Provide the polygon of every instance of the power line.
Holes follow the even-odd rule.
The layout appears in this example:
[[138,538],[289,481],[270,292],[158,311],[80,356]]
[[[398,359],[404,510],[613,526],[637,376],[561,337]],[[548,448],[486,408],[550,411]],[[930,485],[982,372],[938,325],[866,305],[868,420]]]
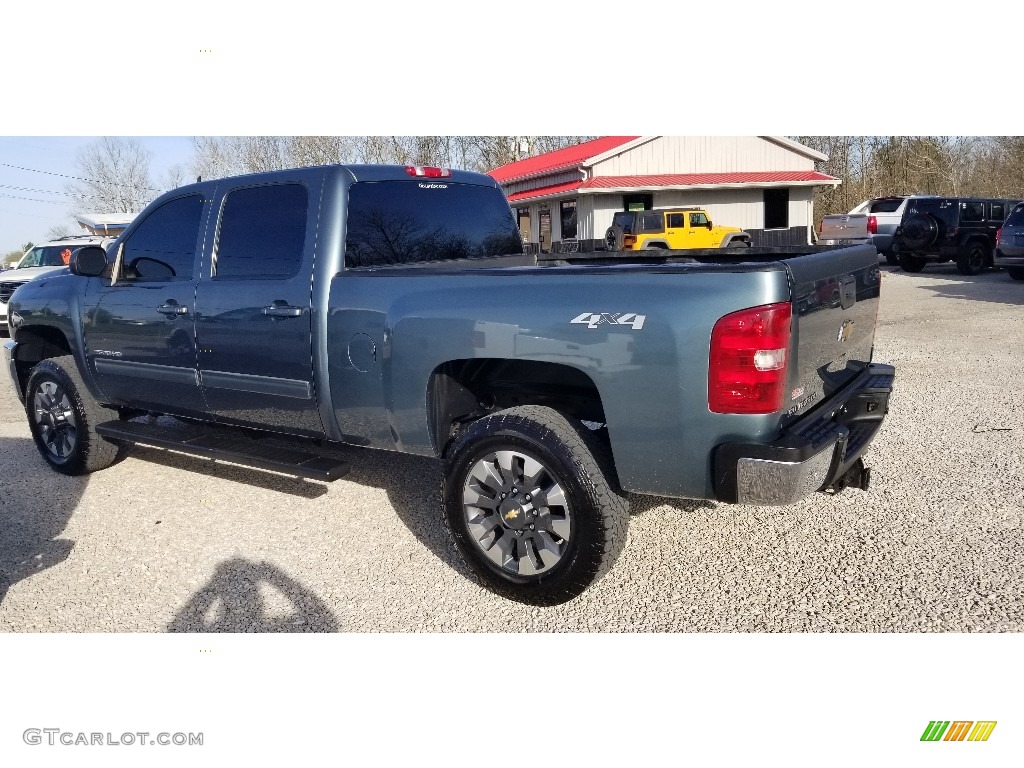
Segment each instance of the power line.
[[0,194],[0,198],[5,198],[42,203],[46,203],[66,205],[70,204],[73,201],[57,200],[44,200],[32,198],[16,196],[4,194]]
[[[63,174],[22,167],[0,162],[0,165],[19,170],[38,173],[81,181],[94,184],[103,184],[103,182],[99,182],[91,179]],[[160,192],[166,191],[157,188],[143,187],[138,188]]]
[[76,198],[102,199],[101,196],[85,194],[81,195],[64,192],[40,189],[22,187],[10,185],[0,184],[0,189],[8,189],[21,191],[57,195]]

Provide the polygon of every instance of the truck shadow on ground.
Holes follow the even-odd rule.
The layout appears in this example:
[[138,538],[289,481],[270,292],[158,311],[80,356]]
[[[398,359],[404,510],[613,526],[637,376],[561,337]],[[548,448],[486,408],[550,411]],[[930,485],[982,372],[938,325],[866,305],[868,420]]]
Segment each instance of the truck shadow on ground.
[[[166,629],[170,632],[334,632],[340,629],[338,622],[328,605],[312,592],[270,563],[249,561],[243,558],[235,558],[220,563],[211,579],[176,615]],[[274,610],[268,605],[267,588],[273,591],[272,603],[281,610]]]
[[75,541],[60,538],[83,494],[88,481],[86,477],[68,477],[54,472],[39,455],[33,440],[26,438],[1,438],[0,455],[4,459],[0,482],[0,607],[11,585],[67,560],[72,551]]
[[392,507],[405,527],[437,558],[465,578],[476,583],[476,578],[464,562],[448,535],[441,511],[441,495],[442,463],[436,459],[367,449],[354,449],[347,454],[353,469],[345,479],[365,486],[384,490]]

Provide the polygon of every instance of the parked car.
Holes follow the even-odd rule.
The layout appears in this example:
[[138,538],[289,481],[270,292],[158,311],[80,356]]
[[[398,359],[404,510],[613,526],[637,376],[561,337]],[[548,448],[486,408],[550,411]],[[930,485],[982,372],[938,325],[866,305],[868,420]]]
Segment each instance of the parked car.
[[96,245],[102,247],[112,242],[113,238],[89,235],[67,237],[31,247],[13,268],[5,271],[0,279],[0,330],[6,329],[8,324],[8,303],[14,291],[24,283],[41,276],[67,267],[72,251],[86,245]]
[[966,275],[975,275],[992,266],[996,235],[1010,210],[1020,201],[1003,199],[944,197],[912,199],[905,209],[903,220],[894,234],[893,246],[902,269],[909,272],[920,272],[928,262],[939,263],[955,260],[959,273]]
[[633,251],[651,249],[677,250],[682,249],[751,247],[750,234],[738,228],[713,225],[707,211],[700,207],[656,209],[640,211],[621,211],[614,214],[612,224],[605,233],[606,249],[613,251]]
[[847,245],[865,243],[870,243],[883,255],[888,263],[895,265],[898,261],[892,249],[893,234],[900,224],[908,202],[913,199],[919,199],[927,196],[913,195],[879,197],[862,202],[847,214],[836,214],[825,216],[819,224],[818,231],[818,242],[827,245]]
[[994,262],[995,266],[1005,267],[1011,279],[1024,281],[1024,203],[1017,205],[1013,208],[997,234]]
[[[128,443],[154,445],[327,481],[343,476],[349,465],[321,446],[342,444],[435,457],[443,462],[442,515],[457,549],[482,582],[503,595],[528,603],[559,604],[579,594],[612,564],[625,541],[629,515],[626,491],[760,505],[790,504],[816,491],[867,488],[870,474],[861,459],[886,415],[895,369],[871,361],[880,292],[876,251],[868,246],[689,250],[684,257],[653,251],[571,254],[545,264],[523,251],[518,227],[501,187],[487,175],[436,168],[354,165],[294,169],[203,182],[176,189],[156,199],[110,247],[76,249],[67,272],[25,284],[12,296],[12,339],[3,345],[4,357],[40,455],[58,473],[76,475],[107,468]],[[187,430],[132,419],[147,412],[187,419]],[[255,429],[287,441],[284,449],[248,437]]]

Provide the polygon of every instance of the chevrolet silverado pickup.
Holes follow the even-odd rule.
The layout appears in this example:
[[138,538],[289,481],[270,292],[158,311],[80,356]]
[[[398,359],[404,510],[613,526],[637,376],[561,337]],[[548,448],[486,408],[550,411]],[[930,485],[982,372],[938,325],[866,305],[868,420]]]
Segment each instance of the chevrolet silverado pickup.
[[441,460],[442,517],[460,553],[484,585],[511,599],[534,604],[559,604],[579,594],[612,564],[624,545],[628,518],[627,492],[755,505],[789,505],[814,492],[868,487],[869,472],[861,459],[887,412],[895,369],[871,361],[880,285],[875,248],[759,248],[527,255],[502,189],[485,175],[430,167],[352,165],[297,169],[200,182],[168,192],[152,203],[110,246],[75,249],[67,268],[24,284],[10,299],[11,340],[4,344],[6,365],[25,408],[32,437],[43,459],[57,472],[74,475],[110,467],[133,442],[326,481],[342,476],[359,451],[338,454],[338,445],[406,452]]

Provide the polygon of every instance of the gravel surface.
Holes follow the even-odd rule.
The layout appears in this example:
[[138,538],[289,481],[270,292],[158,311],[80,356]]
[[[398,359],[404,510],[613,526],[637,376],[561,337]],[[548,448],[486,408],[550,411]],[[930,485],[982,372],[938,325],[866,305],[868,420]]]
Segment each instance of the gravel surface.
[[445,534],[439,516],[439,465],[430,460],[367,450],[350,452],[354,472],[329,486],[146,448],[134,448],[122,463],[86,478],[68,478],[50,471],[32,446],[24,416],[3,371],[0,383],[0,631],[651,631],[1017,631],[1024,627],[1024,466],[1021,444],[1024,433],[1024,285],[997,271],[967,279],[945,264],[914,276],[885,266],[875,358],[898,368],[889,418],[866,457],[873,473],[871,490],[816,496],[788,508],[763,508],[634,496],[628,545],[608,575],[577,599],[555,608],[532,608],[497,598],[474,583]]

